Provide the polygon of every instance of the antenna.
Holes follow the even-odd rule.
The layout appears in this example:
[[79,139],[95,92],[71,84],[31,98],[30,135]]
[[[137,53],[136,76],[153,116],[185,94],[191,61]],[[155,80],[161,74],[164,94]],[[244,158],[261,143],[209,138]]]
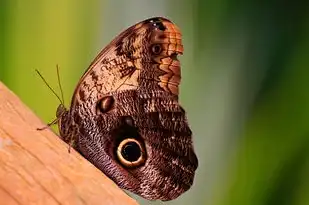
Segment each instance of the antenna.
[[[40,72],[36,69],[35,70],[47,86],[57,98],[60,102],[61,105],[58,108],[59,108],[62,104],[63,107],[64,105],[64,99],[63,92],[60,80],[59,68],[58,63],[56,66],[57,70],[57,74],[58,84],[61,94],[61,98],[59,97],[55,91],[51,87],[47,82]],[[37,130],[43,130],[57,123],[58,123],[59,119],[59,116],[56,116],[58,117],[51,122],[47,124],[47,126],[41,128],[37,128]],[[58,109],[57,108],[57,113],[58,111]]]
[[59,68],[58,64],[56,65],[57,71],[57,76],[58,84],[61,94],[62,103],[64,106],[64,96],[62,88],[60,79]]
[[60,89],[61,95],[62,98],[60,98],[54,90],[45,79],[40,72],[36,69],[35,70],[38,74],[40,77],[44,82],[47,86],[57,98],[60,102],[63,106],[64,105],[64,101],[63,92],[61,85],[59,71],[59,67],[57,64],[56,68],[57,66],[57,72],[58,84]]

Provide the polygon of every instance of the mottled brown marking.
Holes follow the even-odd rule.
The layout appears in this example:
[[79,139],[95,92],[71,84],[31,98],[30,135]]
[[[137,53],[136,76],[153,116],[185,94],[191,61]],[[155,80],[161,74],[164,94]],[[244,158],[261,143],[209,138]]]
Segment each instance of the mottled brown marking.
[[79,90],[79,94],[80,98],[81,101],[85,101],[86,100],[85,97],[85,91],[83,90]]

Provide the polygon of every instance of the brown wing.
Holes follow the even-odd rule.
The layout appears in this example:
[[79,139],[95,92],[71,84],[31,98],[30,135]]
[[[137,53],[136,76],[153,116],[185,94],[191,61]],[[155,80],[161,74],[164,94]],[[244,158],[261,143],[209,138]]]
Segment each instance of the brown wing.
[[59,122],[59,127],[62,139],[69,143],[87,159],[113,180],[121,187],[149,199],[172,200],[190,188],[193,182],[195,171],[198,165],[198,161],[194,151],[191,137],[192,133],[189,127],[184,111],[178,103],[178,86],[180,82],[180,65],[176,55],[182,54],[183,50],[180,31],[173,23],[166,19],[158,17],[146,20],[131,27],[122,33],[105,48],[101,51],[80,80],[73,96],[70,110],[63,113]]
[[182,54],[183,50],[183,46],[181,42],[181,34],[177,26],[167,19],[158,17],[146,20],[134,25],[123,32],[118,36],[105,48],[98,55],[91,64],[80,80],[74,93],[72,100],[71,108],[77,104],[81,104],[89,99],[97,99],[116,91],[140,89],[146,89],[150,87],[156,86],[167,92],[178,95],[178,86],[180,82],[180,65],[177,59],[177,54]]

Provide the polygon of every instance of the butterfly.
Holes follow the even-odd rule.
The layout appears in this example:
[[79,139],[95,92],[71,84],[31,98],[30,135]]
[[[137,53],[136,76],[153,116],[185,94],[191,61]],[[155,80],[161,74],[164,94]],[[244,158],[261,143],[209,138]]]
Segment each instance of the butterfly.
[[192,186],[196,170],[198,166],[198,160],[193,148],[192,135],[184,109],[180,105],[178,99],[181,76],[180,63],[177,56],[183,53],[182,36],[178,27],[168,19],[161,17],[156,17],[145,20],[130,27],[119,35],[99,53],[80,79],[73,94],[70,108],[66,109],[62,103],[57,110],[57,121],[61,139],[71,146],[116,183],[120,187],[139,195],[149,200],[171,200],[176,198],[186,191]]

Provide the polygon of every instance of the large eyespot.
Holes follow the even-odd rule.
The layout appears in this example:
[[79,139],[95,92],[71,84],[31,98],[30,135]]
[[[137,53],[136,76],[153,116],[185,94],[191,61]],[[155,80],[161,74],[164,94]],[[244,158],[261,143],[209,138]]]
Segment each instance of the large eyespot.
[[113,97],[114,96],[106,96],[102,98],[98,101],[97,106],[97,111],[98,109],[101,113],[105,113],[109,111],[114,107],[114,103],[115,101]]
[[146,158],[146,153],[144,145],[139,141],[137,139],[131,138],[127,138],[120,142],[120,143],[117,148],[117,156],[121,164],[127,167],[133,168],[140,165],[145,162]]
[[153,46],[152,44],[151,50],[153,54],[158,55],[162,52],[162,48],[160,44],[154,44]]

